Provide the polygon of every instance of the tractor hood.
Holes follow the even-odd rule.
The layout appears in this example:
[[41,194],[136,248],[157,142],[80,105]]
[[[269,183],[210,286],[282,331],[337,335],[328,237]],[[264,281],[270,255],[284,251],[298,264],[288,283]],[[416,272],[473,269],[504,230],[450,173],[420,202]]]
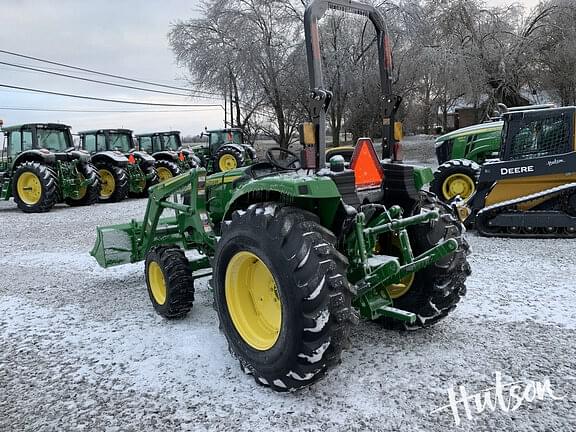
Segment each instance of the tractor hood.
[[500,131],[503,127],[504,123],[505,122],[501,121],[496,122],[484,123],[463,128],[454,131],[439,137],[435,140],[437,146],[444,142],[455,138],[489,132],[495,132]]

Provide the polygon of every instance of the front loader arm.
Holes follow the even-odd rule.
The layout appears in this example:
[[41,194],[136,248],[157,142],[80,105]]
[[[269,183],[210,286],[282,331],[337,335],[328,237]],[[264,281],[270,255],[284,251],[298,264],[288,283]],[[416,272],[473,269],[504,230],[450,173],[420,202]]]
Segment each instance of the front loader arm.
[[[212,255],[216,244],[216,240],[206,208],[205,190],[206,174],[205,169],[194,169],[189,172],[173,178],[151,188],[144,220],[140,222],[132,221],[126,224],[98,228],[96,243],[91,253],[102,267],[107,267],[143,261],[147,253],[153,246],[161,244],[174,244],[182,246],[186,250],[195,248],[207,255]],[[174,216],[161,218],[165,209],[174,210]],[[183,203],[178,202],[180,198],[170,201],[170,197],[182,197],[186,197]]]

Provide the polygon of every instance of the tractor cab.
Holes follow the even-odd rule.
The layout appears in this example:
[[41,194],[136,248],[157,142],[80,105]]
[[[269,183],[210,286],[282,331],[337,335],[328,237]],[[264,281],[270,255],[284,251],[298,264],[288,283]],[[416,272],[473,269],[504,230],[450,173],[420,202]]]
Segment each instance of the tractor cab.
[[182,147],[181,137],[179,131],[171,131],[169,132],[159,132],[136,135],[137,142],[140,150],[145,151],[151,154],[168,151],[169,152],[178,152]]
[[183,148],[180,133],[179,131],[170,131],[168,132],[159,132],[136,135],[138,146],[139,149],[152,155],[156,161],[158,171],[162,181],[169,179],[200,165],[200,160],[195,155],[192,150]]
[[6,146],[2,151],[6,156],[7,162],[12,162],[22,153],[34,151],[39,151],[45,154],[52,153],[57,160],[68,160],[70,152],[74,150],[74,145],[70,126],[59,124],[24,124],[26,125],[13,126],[4,128],[3,131],[6,138]]
[[241,129],[225,129],[221,130],[206,131],[208,138],[209,148],[212,153],[216,153],[220,147],[226,144],[236,144],[240,145],[244,144],[244,140],[243,133]]

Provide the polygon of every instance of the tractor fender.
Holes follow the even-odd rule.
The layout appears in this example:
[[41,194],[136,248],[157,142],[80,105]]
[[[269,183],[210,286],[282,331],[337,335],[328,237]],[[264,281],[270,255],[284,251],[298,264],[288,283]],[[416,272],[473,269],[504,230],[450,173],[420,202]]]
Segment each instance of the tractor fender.
[[341,195],[335,183],[329,177],[313,176],[303,176],[295,173],[291,173],[249,181],[237,188],[226,205],[222,220],[230,219],[232,212],[236,210],[246,208],[253,204],[273,201],[285,203],[318,214],[322,224],[327,227],[332,227],[338,210],[342,204]]
[[255,161],[257,158],[257,154],[255,148],[252,146],[247,144],[243,144],[242,146],[249,157],[252,161]]
[[143,169],[153,166],[155,163],[156,159],[149,154],[145,152],[139,151],[134,151],[130,153],[135,157],[135,158],[138,162],[138,163],[141,167]]
[[48,165],[53,165],[56,161],[56,155],[48,150],[41,150],[35,149],[21,153],[15,160],[13,166],[15,167],[23,163],[28,162],[37,162]]
[[116,166],[123,168],[127,166],[128,162],[127,157],[123,154],[119,152],[111,151],[103,151],[105,152],[100,152],[93,155],[91,159],[93,164],[100,163],[111,163]]
[[78,160],[82,162],[89,162],[90,160],[90,155],[88,152],[81,150],[71,150],[67,152],[71,160]]
[[155,160],[165,160],[175,162],[178,160],[178,153],[173,151],[160,151],[162,152],[157,152],[152,155]]

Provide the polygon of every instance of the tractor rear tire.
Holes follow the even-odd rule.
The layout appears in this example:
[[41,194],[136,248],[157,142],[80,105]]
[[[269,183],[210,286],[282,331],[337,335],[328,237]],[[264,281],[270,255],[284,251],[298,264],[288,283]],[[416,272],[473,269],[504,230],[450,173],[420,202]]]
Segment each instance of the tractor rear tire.
[[452,238],[457,240],[459,245],[456,251],[452,254],[416,273],[407,292],[394,300],[394,307],[417,314],[417,319],[414,325],[386,318],[381,321],[387,328],[412,330],[431,326],[444,318],[455,309],[457,304],[466,293],[465,280],[471,273],[471,268],[467,260],[470,250],[468,243],[464,235],[465,229],[448,205],[438,200],[435,195],[422,191],[420,199],[412,211],[412,215],[420,214],[422,210],[427,211],[436,210],[440,212],[439,220],[412,226],[408,230],[411,245],[414,255],[418,256],[443,241]]
[[177,164],[171,161],[165,160],[158,160],[155,165],[158,175],[160,183],[168,180],[181,174],[181,171]]
[[225,145],[219,149],[214,157],[214,161],[213,166],[215,172],[224,172],[232,170],[243,166],[245,162],[243,154],[237,148]]
[[53,171],[46,166],[36,162],[26,162],[16,168],[14,175],[12,186],[14,199],[19,209],[26,213],[40,213],[49,212],[59,200],[58,189],[58,181]]
[[481,167],[476,162],[465,159],[455,159],[446,162],[438,167],[434,174],[434,178],[430,185],[430,191],[436,194],[442,202],[449,203],[459,195],[463,200],[467,200],[475,193],[480,173]]
[[75,200],[70,198],[66,198],[66,203],[70,206],[89,206],[98,202],[101,188],[101,182],[100,175],[96,167],[90,163],[83,163],[78,168],[81,175],[86,179],[91,181],[91,184],[85,188],[83,195],[79,199]]
[[147,253],[145,263],[145,271],[148,294],[155,310],[159,315],[167,319],[180,319],[185,317],[190,311],[193,305],[194,297],[194,281],[189,262],[182,249],[177,246],[155,246]]
[[127,173],[124,169],[107,162],[103,162],[96,165],[97,170],[98,169],[102,184],[99,196],[99,203],[113,203],[122,201],[127,198],[129,191],[129,186]]
[[299,209],[274,203],[252,205],[246,211],[238,210],[222,225],[222,236],[217,246],[214,261],[214,295],[221,328],[227,339],[231,353],[237,358],[243,371],[253,375],[256,382],[277,391],[288,391],[308,386],[320,379],[330,368],[339,363],[342,349],[347,344],[350,327],[357,319],[351,306],[352,290],[346,277],[348,261],[335,248],[336,237],[321,225],[316,215]]

